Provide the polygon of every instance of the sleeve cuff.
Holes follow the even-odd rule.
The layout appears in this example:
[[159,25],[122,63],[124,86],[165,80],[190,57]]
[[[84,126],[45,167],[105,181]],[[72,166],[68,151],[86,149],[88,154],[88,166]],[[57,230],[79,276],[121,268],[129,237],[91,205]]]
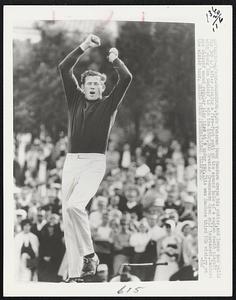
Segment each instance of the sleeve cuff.
[[114,67],[118,67],[122,64],[124,63],[118,58],[116,58],[112,63]]
[[83,46],[79,46],[79,51],[80,49],[81,54],[85,52],[85,50],[81,47]]

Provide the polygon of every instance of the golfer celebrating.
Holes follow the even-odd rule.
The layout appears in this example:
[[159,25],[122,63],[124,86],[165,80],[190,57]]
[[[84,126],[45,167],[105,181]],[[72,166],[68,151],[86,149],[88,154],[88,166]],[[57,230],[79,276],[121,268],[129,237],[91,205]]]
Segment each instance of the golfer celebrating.
[[85,41],[68,55],[59,65],[61,75],[68,105],[68,137],[69,141],[68,152],[64,165],[62,177],[62,193],[63,197],[62,206],[62,210],[64,226],[64,233],[68,263],[69,282],[79,282],[82,277],[95,274],[99,260],[94,251],[86,208],[86,206],[90,200],[96,193],[105,173],[106,163],[106,158],[105,153],[111,128],[114,123],[116,113],[119,106],[132,79],[132,75],[124,64],[118,57],[118,51],[114,48],[110,49],[108,59],[113,65],[118,74],[119,79],[116,85],[108,96],[103,97],[103,93],[105,89],[106,75],[101,73],[89,70],[85,71],[81,76],[81,85],[80,87],[73,73],[73,69],[78,62],[81,55],[90,48],[96,47],[100,46],[100,39],[94,35],[89,35]]

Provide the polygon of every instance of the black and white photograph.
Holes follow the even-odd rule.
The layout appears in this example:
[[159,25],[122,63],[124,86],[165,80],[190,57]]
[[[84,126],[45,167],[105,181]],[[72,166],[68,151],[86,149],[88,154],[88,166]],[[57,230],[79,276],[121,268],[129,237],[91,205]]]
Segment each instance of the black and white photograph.
[[60,282],[86,282],[184,280],[198,280],[197,199],[196,128],[194,24],[127,22],[113,22],[108,25],[101,21],[43,21],[14,27],[16,38],[13,42],[14,91],[14,130],[15,230],[17,279],[27,281]]
[[[115,19],[113,9],[103,18],[62,18],[53,13],[51,18],[19,18],[12,21],[11,43],[12,89],[12,172],[11,193],[9,210],[13,215],[9,220],[12,236],[12,264],[14,268],[13,284],[26,284],[40,288],[40,284],[54,283],[54,290],[58,287],[72,288],[87,286],[88,295],[94,283],[101,287],[107,284],[122,283],[120,293],[124,292],[130,282],[137,290],[126,290],[137,294],[149,282],[156,286],[165,282],[186,282],[199,283],[199,231],[205,233],[204,220],[199,218],[199,200],[203,208],[203,199],[199,198],[199,177],[201,182],[205,180],[198,166],[203,167],[203,160],[199,161],[199,136],[204,128],[198,125],[200,90],[197,82],[199,75],[196,63],[200,58],[197,50],[196,25],[194,21],[158,20],[146,20],[145,12],[140,9],[139,20]],[[212,240],[213,246],[218,240]]]

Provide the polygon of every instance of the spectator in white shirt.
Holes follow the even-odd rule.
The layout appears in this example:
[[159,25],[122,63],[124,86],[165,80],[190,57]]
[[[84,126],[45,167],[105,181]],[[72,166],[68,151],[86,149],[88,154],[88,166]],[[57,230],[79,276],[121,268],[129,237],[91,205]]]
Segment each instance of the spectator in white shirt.
[[166,235],[166,233],[165,229],[159,226],[158,223],[158,219],[157,215],[150,215],[152,214],[148,215],[147,219],[149,226],[150,239],[156,242],[164,236]]
[[[133,248],[134,246],[134,256],[132,260],[133,263],[140,263],[145,262],[145,253],[146,247],[150,240],[151,236],[149,231],[149,227],[146,219],[145,218],[141,220],[139,226],[139,231],[137,232],[132,233],[130,239],[130,244]],[[138,271],[134,273],[141,279],[145,279],[143,278],[142,277],[142,270],[136,270]]]
[[31,281],[37,281],[37,269],[36,260],[38,256],[39,246],[39,242],[37,236],[30,232],[31,226],[31,222],[27,219],[21,221],[22,231],[15,236],[15,265],[16,275],[17,281],[22,281],[26,282]]

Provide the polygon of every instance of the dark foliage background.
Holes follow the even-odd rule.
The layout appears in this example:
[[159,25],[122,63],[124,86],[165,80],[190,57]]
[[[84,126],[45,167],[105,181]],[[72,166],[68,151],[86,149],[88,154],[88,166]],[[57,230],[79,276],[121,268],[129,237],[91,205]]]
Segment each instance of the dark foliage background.
[[[108,74],[108,78],[106,94],[108,93],[117,79],[116,75],[106,57],[110,47],[117,47],[121,58],[127,65],[133,75],[133,81],[117,117],[112,136],[122,143],[126,140],[135,147],[144,135],[150,131],[154,133],[158,140],[167,143],[171,139],[175,138],[183,143],[195,140],[196,121],[195,112],[195,63],[194,24],[189,24],[130,22],[118,22],[118,33],[115,38],[109,31],[100,26],[94,26],[93,33],[99,35],[103,46],[87,53],[82,57],[79,70],[75,70],[75,74],[78,79],[80,74],[88,67]],[[35,136],[39,133],[41,124],[45,125],[49,133],[56,141],[61,131],[67,131],[67,110],[62,85],[57,67],[60,61],[86,37],[85,32],[79,26],[77,30],[70,31],[62,26],[61,21],[55,22],[44,21],[35,25],[40,32],[41,40],[37,43],[14,41],[14,132],[30,132]]]

